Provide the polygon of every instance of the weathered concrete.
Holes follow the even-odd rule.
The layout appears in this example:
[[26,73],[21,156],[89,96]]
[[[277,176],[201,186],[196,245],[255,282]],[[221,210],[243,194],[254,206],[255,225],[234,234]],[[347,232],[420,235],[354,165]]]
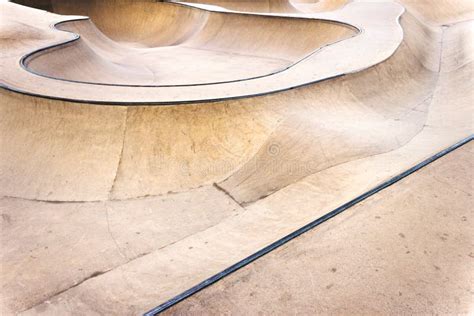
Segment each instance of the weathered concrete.
[[389,314],[471,314],[474,307],[474,295],[472,288],[474,281],[474,232],[472,228],[474,217],[474,206],[472,172],[474,165],[474,145],[472,142],[325,223],[168,310],[162,315],[280,315],[297,314],[301,315],[330,314],[335,315],[356,314],[360,315]]
[[[454,12],[446,10],[454,1],[436,2],[436,6],[407,1],[407,12],[397,3],[355,2],[334,11],[305,14],[301,8],[320,10],[339,8],[344,2],[291,3],[298,13],[246,14],[218,8],[143,1],[118,0],[114,1],[39,1],[40,6],[59,13],[91,14],[93,21],[65,23],[57,27],[79,33],[81,40],[65,45],[61,44],[75,35],[50,27],[51,23],[71,19],[64,16],[35,10],[8,3],[0,3],[1,88],[0,93],[0,202],[2,217],[0,273],[2,312],[6,314],[43,312],[47,314],[136,314],[150,309],[450,145],[473,133],[472,44],[473,21],[463,21],[471,15],[470,2],[458,1]],[[137,57],[162,55],[182,62],[180,70],[167,64],[155,82],[133,61]],[[241,78],[275,69],[272,57],[292,67],[269,76],[230,83],[201,85],[206,81]],[[29,68],[20,67],[20,57],[53,43],[60,44],[56,49],[33,55]],[[184,43],[190,44],[210,68],[198,66],[193,74],[184,71],[196,61]],[[277,87],[288,89],[299,83],[328,78],[339,73],[346,76],[269,95]],[[76,83],[33,74],[32,68],[52,76],[80,76],[82,80],[99,82]],[[67,96],[76,101],[85,96],[85,104],[22,94],[19,90],[48,97]],[[155,86],[161,79],[164,84],[172,79],[191,84],[185,87]],[[88,48],[101,56],[100,66],[87,56]],[[261,1],[281,9],[290,7],[282,1]],[[222,60],[235,56],[234,71]],[[250,91],[265,94],[257,97],[243,97]],[[151,86],[137,87],[143,78]],[[364,31],[353,35],[354,25]],[[119,85],[130,79],[131,86]]]

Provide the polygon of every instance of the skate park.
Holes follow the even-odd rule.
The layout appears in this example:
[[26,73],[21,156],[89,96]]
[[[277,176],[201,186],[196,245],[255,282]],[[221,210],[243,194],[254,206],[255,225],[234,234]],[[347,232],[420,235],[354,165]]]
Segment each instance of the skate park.
[[1,88],[0,205],[2,217],[1,246],[2,314],[54,315],[111,314],[115,315],[156,314],[336,314],[470,314],[474,307],[472,266],[474,250],[472,179],[474,4],[468,0],[419,1],[265,0],[139,1],[36,1],[0,1]]

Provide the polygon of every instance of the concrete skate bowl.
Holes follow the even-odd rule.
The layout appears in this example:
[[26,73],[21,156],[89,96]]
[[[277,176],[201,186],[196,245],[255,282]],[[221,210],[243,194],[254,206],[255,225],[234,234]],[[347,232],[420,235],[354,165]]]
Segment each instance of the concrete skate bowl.
[[306,14],[301,12],[244,14],[226,9],[208,6],[144,2],[59,2],[36,3],[56,13],[90,15],[91,20],[49,13],[9,3],[1,3],[0,45],[2,49],[0,178],[2,217],[2,302],[6,313],[45,311],[51,313],[140,313],[168,300],[276,240],[350,200],[448,146],[472,134],[472,28],[470,2],[458,3],[458,11],[444,11],[450,1],[411,10],[391,2],[351,2],[325,12]]
[[[58,2],[52,5],[55,11],[68,14],[82,14],[91,16],[93,20],[75,20],[58,24],[56,28],[79,35],[78,40],[65,45],[54,46],[24,58],[24,64],[27,69],[37,74],[64,80],[115,85],[168,86],[219,83],[266,76],[285,70],[322,47],[355,35],[357,29],[337,22],[308,19],[291,19],[279,17],[240,15],[206,11],[171,3],[139,2],[116,5],[111,9],[109,4],[102,2],[96,3]],[[92,22],[97,21],[107,35],[98,30]]]
[[246,12],[284,13],[296,13],[305,12],[309,13],[314,12],[318,12],[334,10],[339,8],[350,2],[350,0],[272,0],[241,1],[237,0],[205,0],[201,1],[195,0],[186,1],[186,2],[193,3],[202,3],[211,5],[215,5],[234,10]]
[[[219,6],[229,9],[246,12],[301,13],[311,13],[336,10],[354,1],[352,0],[253,0],[188,0],[187,3],[202,3]],[[448,24],[473,19],[473,10],[474,4],[466,0],[446,0],[438,3],[431,10],[432,1],[426,0],[398,0],[404,6],[413,14],[427,22],[438,24]]]

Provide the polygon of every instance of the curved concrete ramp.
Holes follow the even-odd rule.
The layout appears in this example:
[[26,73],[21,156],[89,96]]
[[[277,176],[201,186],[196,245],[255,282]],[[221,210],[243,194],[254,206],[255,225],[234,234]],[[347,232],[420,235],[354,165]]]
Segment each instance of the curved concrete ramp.
[[[247,78],[249,71],[239,71],[239,77],[223,74],[204,85],[202,81],[192,84],[186,72],[178,85],[166,85],[166,68],[163,75],[165,86],[155,82],[161,76],[149,65],[141,73],[138,69],[117,63],[126,54],[110,41],[96,39],[104,36],[90,34],[87,29],[84,35],[58,30],[57,24],[79,19],[71,16],[60,18],[52,14],[43,14],[39,11],[7,4],[2,5],[6,21],[17,12],[22,12],[16,23],[26,24],[34,20],[36,27],[49,37],[36,44],[41,48],[33,49],[27,45],[18,48],[5,64],[5,72],[10,75],[5,84],[12,90],[33,95],[69,101],[111,104],[144,104],[167,105],[189,103],[221,101],[280,92],[365,69],[389,58],[400,44],[402,33],[398,20],[403,11],[402,7],[394,3],[379,3],[361,2],[346,6],[337,13],[324,13],[308,16],[244,14],[200,5],[189,5],[168,3],[156,5],[178,9],[184,6],[191,11],[233,20],[227,29],[218,18],[208,18],[189,41],[196,41],[192,46],[209,51],[206,55],[209,60],[206,64],[214,64],[212,70],[222,64],[222,55],[239,53],[238,59],[253,59],[253,65],[262,65],[262,70]],[[267,26],[267,39],[262,44],[251,30],[262,29],[265,24],[292,31],[298,28],[306,29],[305,21],[314,31],[324,25],[332,32],[328,35],[316,35],[320,32],[305,33],[307,37],[293,42],[288,41],[291,31],[276,37]],[[269,66],[263,55],[278,49],[282,52],[267,57],[267,62],[294,54],[293,65],[267,73]],[[54,61],[56,71],[52,70],[45,74],[45,65],[38,73],[29,68],[29,60],[45,54],[45,59]],[[65,64],[55,58],[57,50],[63,50],[65,58],[74,58],[74,62]],[[143,54],[161,55],[154,50],[145,50],[129,56],[132,61]],[[71,74],[76,72],[88,75],[84,80],[67,81]],[[125,85],[131,73],[135,73],[135,84]],[[119,82],[107,84],[103,82],[117,75]],[[364,17],[378,12],[377,19],[368,20]],[[357,29],[359,34],[351,37],[348,28]],[[300,23],[284,23],[284,27],[280,26],[282,21],[300,20]],[[168,51],[176,51],[176,45],[168,46],[163,55]],[[235,38],[245,38],[241,46],[236,44]],[[362,53],[361,47],[367,48],[364,58],[358,58]],[[254,27],[248,27],[243,21],[253,21]],[[191,64],[189,55],[181,58]],[[255,51],[256,56],[248,56],[248,51]],[[146,73],[153,78],[139,77]],[[46,64],[40,61],[36,67]],[[224,46],[227,50],[226,54],[222,52]],[[145,7],[151,3],[142,2]],[[103,71],[94,71],[97,67]],[[92,38],[93,45],[87,38]],[[21,64],[15,63],[18,58]],[[297,50],[294,45],[301,46]],[[260,60],[256,60],[260,53]]]
[[292,2],[289,0],[267,0],[247,1],[229,0],[231,1],[223,0],[212,0],[196,1],[192,0],[190,1],[174,1],[172,2],[196,3],[224,7],[231,10],[251,12],[276,13],[294,13],[298,12],[297,8],[293,6]]
[[340,8],[350,2],[349,0],[255,0],[251,1],[227,0],[205,0],[201,1],[195,0],[189,0],[187,1],[171,1],[173,2],[198,3],[223,7],[233,10],[249,12],[276,13],[302,13],[300,12],[310,13],[334,10]]
[[[122,35],[127,42],[123,43],[111,40],[97,29],[90,20],[80,20],[59,24],[56,28],[80,35],[81,39],[76,43],[33,54],[24,60],[25,67],[30,71],[43,76],[64,80],[95,84],[138,86],[188,86],[229,82],[255,79],[259,77],[268,77],[292,67],[323,47],[356,35],[358,30],[345,24],[313,19],[295,19],[228,14],[215,14],[169,4],[152,4],[153,8],[162,16],[181,16],[189,11],[198,16],[184,21],[173,21],[177,26],[170,28],[168,20],[157,16],[155,24],[149,24],[146,28],[155,29],[154,33],[140,41],[135,42],[133,48],[129,43],[134,34]],[[244,25],[248,28],[261,30],[257,33],[242,33],[237,25]],[[187,29],[200,29],[190,34],[182,34],[182,26]],[[215,30],[223,24],[229,26],[215,35]],[[178,39],[177,43],[169,43],[168,38]],[[280,25],[280,32],[274,32],[275,25]],[[171,33],[167,36],[161,33],[163,29]],[[161,41],[154,34],[158,34],[165,39]],[[321,34],[309,38],[308,34]],[[290,41],[289,34],[296,37]],[[210,74],[203,78],[202,72]]]
[[[51,11],[47,12],[8,2],[0,2],[1,87],[0,122],[1,294],[3,314],[95,314],[140,314],[162,303],[449,146],[472,135],[473,83],[472,7],[469,1],[441,1],[435,6],[409,0],[400,2],[355,1],[347,2],[260,1],[235,10],[216,0],[190,4],[146,1],[17,1]],[[323,12],[306,14],[301,6],[322,5]],[[455,5],[456,11],[444,10]]]

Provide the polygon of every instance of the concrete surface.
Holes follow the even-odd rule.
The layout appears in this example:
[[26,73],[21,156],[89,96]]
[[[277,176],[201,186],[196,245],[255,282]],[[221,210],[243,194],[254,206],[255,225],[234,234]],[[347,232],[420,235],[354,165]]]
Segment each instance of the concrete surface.
[[329,221],[323,224],[166,311],[162,315],[286,315],[290,314],[301,315],[390,315],[411,314],[467,315],[472,313],[474,306],[474,233],[472,226],[474,207],[472,170],[474,166],[474,144],[471,142]]
[[[137,314],[154,307],[309,222],[473,133],[472,113],[474,98],[472,87],[473,35],[472,1],[404,1],[400,4],[374,1],[344,2],[261,1],[276,8],[273,14],[246,7],[246,1],[231,1],[240,5],[236,9],[146,1],[117,0],[109,2],[87,1],[24,1],[58,13],[49,13],[2,1],[0,5],[1,88],[0,115],[1,301],[3,314]],[[157,80],[152,80],[134,58],[164,56],[163,64],[157,61]],[[221,84],[210,84],[216,80],[229,80],[271,72],[283,65],[270,62],[276,58],[294,66],[270,76]],[[84,84],[41,76],[20,65],[22,56],[37,56],[28,65],[48,75],[91,81]],[[72,19],[60,13],[90,15],[93,19],[63,23],[52,29],[51,24]],[[344,76],[292,89],[296,85],[339,75]],[[155,86],[160,83],[190,83],[179,87]],[[35,50],[57,43],[57,48],[34,54]],[[82,39],[66,44],[75,35],[62,29],[78,32]],[[165,62],[167,57],[180,62],[176,67]],[[196,44],[192,49],[179,45],[184,42]],[[92,61],[85,52],[102,57]],[[250,91],[262,96],[243,97]],[[309,10],[329,12],[307,13],[301,6]],[[355,26],[364,32],[351,33]],[[288,11],[289,4],[299,12]],[[146,82],[148,87],[132,86]]]

